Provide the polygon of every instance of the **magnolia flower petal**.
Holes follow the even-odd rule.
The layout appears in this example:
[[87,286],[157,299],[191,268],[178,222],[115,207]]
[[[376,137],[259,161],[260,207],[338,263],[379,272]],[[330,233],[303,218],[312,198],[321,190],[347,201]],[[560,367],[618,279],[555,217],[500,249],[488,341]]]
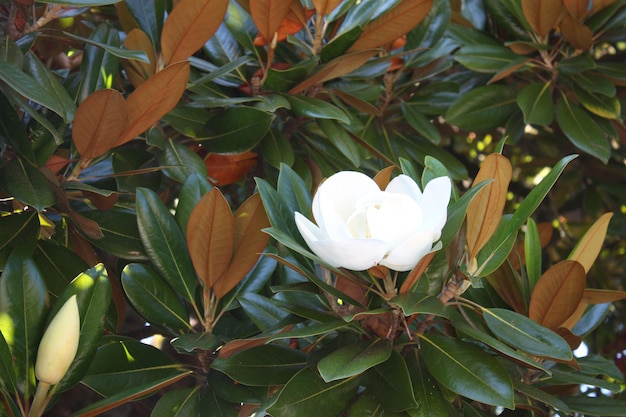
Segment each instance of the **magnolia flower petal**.
[[320,240],[311,242],[309,245],[312,251],[329,265],[333,267],[342,267],[356,271],[366,270],[378,264],[390,247],[386,242],[374,239],[349,239],[347,240]]
[[431,251],[433,243],[436,239],[438,232],[428,230],[413,235],[392,249],[389,253],[379,264],[385,266],[397,271],[407,271],[412,269],[425,255]]
[[307,244],[311,247],[311,242],[328,239],[328,236],[316,225],[299,212],[295,212],[295,222],[298,229]]
[[418,204],[413,199],[406,195],[402,194],[387,193],[385,199],[379,207],[370,207],[368,211],[368,222],[370,233],[372,238],[384,240],[390,243],[392,247],[404,240],[412,234],[418,231],[422,223],[422,210]]
[[452,185],[449,177],[438,177],[428,182],[424,190],[422,197],[419,202],[424,214],[423,223],[426,228],[439,230],[444,226],[447,219],[447,207],[450,200]]
[[404,194],[410,197],[415,201],[419,201],[422,195],[422,193],[419,187],[412,178],[404,174],[402,174],[391,180],[391,182],[386,186],[385,192],[397,193]]

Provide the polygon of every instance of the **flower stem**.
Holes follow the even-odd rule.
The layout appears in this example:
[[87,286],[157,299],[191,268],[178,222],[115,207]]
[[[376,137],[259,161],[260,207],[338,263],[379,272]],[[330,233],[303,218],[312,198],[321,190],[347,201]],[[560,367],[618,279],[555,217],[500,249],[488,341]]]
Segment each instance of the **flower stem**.
[[33,401],[32,405],[28,414],[28,417],[40,417],[43,413],[50,399],[48,395],[51,385],[48,383],[41,381],[39,381]]

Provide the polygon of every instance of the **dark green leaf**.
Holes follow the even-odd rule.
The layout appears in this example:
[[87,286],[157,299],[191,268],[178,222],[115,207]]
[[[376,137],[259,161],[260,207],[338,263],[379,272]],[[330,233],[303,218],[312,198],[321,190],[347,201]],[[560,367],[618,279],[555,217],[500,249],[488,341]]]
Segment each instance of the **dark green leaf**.
[[344,320],[340,319],[321,323],[317,323],[295,328],[291,330],[277,334],[269,339],[269,341],[282,339],[301,338],[305,338],[322,335],[348,326],[351,324]]
[[291,106],[291,109],[293,113],[299,116],[321,119],[333,119],[348,124],[350,123],[350,119],[344,111],[337,107],[325,101],[315,98],[304,96],[285,95]]
[[302,352],[277,345],[269,344],[251,348],[235,353],[227,358],[218,357],[211,364],[212,368],[224,373],[234,380],[246,385],[257,386],[283,385],[289,381],[296,373],[306,366],[307,356]]
[[596,124],[589,114],[563,96],[557,101],[556,110],[556,119],[560,127],[563,132],[573,144],[583,151],[601,160],[602,162],[607,163],[611,154],[611,150],[609,142],[602,130]]
[[154,153],[148,151],[137,147],[118,147],[112,155],[112,168],[116,175],[115,178],[118,192],[128,192],[133,193],[137,187],[143,187],[153,189],[158,188],[161,180],[161,174],[156,166]]
[[448,110],[445,115],[445,118],[448,123],[455,125],[462,129],[472,131],[478,131],[489,130],[503,125],[511,115],[517,108],[516,102],[517,92],[514,88],[502,85],[488,85],[475,88],[460,97]]
[[287,206],[289,211],[295,214],[295,212],[299,212],[309,218],[311,211],[312,200],[310,191],[308,187],[299,175],[295,171],[285,164],[281,164],[277,185],[277,192],[282,197],[284,202]]
[[280,92],[284,92],[288,91],[304,79],[314,66],[316,61],[311,60],[307,60],[296,65],[285,69],[269,68],[263,88],[270,91]]
[[148,266],[143,264],[131,263],[124,268],[121,275],[121,281],[126,294],[134,307],[149,323],[158,326],[181,331],[191,331],[188,314],[182,301],[176,293],[159,274]]
[[483,277],[489,275],[499,268],[507,259],[517,242],[517,233],[515,232],[509,235],[505,238],[503,234],[508,233],[508,225],[513,215],[507,214],[501,217],[496,230],[488,242],[484,246],[479,253],[478,260],[478,269],[473,275]]
[[89,219],[97,222],[104,236],[102,239],[89,239],[92,244],[110,253],[123,259],[136,260],[145,260],[145,255],[139,235],[136,216],[132,213],[125,211],[119,211],[115,210],[105,211],[94,210],[79,213]]
[[36,160],[32,145],[21,122],[21,118],[16,111],[8,97],[0,89],[0,113],[3,117],[0,117],[0,145],[8,146],[29,162],[35,164]]
[[279,168],[282,163],[290,166],[294,165],[295,157],[292,145],[285,137],[282,131],[271,127],[267,132],[261,143],[261,147],[263,158],[271,165],[276,168]]
[[614,361],[603,357],[599,355],[592,355],[576,359],[581,367],[581,371],[590,375],[604,375],[618,381],[623,380],[624,376]]
[[552,378],[545,381],[549,383],[564,384],[578,384],[601,388],[612,392],[617,393],[621,391],[620,383],[612,382],[606,379],[598,378],[578,371],[574,371],[569,368],[566,370],[552,368]]
[[565,398],[564,401],[571,410],[586,415],[595,415],[608,417],[611,416],[620,417],[624,415],[624,411],[626,408],[626,401],[601,396],[597,397],[576,396],[578,397],[573,397]]
[[356,26],[348,30],[342,32],[335,37],[323,47],[320,55],[322,62],[326,63],[344,54],[349,48],[359,37],[363,31],[362,26]]
[[126,0],[125,2],[130,12],[139,26],[147,35],[156,50],[160,50],[160,39],[164,18],[164,10],[166,2],[162,0]]
[[206,134],[205,129],[205,125],[210,116],[210,112],[206,109],[202,108],[194,108],[178,106],[172,110],[163,117],[163,120],[169,124],[185,136],[197,139],[202,139]]
[[406,365],[409,371],[416,401],[419,407],[412,415],[415,417],[437,417],[447,415],[448,406],[435,379],[427,372],[424,361],[419,357],[419,353],[417,349],[413,349],[408,354],[406,360]]
[[360,151],[359,147],[342,126],[340,123],[335,120],[325,119],[318,119],[317,123],[326,136],[326,137],[339,151],[343,155],[349,160],[356,169],[361,165]]
[[182,186],[178,198],[178,203],[176,209],[175,218],[181,230],[186,233],[189,216],[202,196],[208,192],[213,188],[212,186],[205,176],[198,173],[194,173],[189,176]]
[[170,138],[166,143],[165,151],[159,155],[157,159],[159,163],[163,168],[164,174],[178,182],[183,184],[191,174],[198,174],[204,177],[207,176],[206,166],[201,158],[192,150],[188,147],[175,142]]
[[554,115],[554,107],[551,95],[551,82],[545,83],[532,83],[520,91],[517,97],[517,103],[524,115],[524,121],[528,124],[549,125],[553,121]]
[[565,413],[571,413],[571,411],[563,401],[553,395],[550,394],[543,390],[516,380],[514,380],[514,386],[516,390],[526,395],[530,398],[537,400]]
[[200,390],[201,386],[197,386],[193,387],[177,389],[172,391],[166,392],[158,401],[151,412],[150,417],[187,417],[198,414],[198,412],[201,408],[200,395]]
[[41,3],[58,4],[76,6],[97,6],[114,4],[119,2],[121,0],[43,0],[39,2]]
[[208,385],[212,393],[216,396],[229,402],[233,405],[238,405],[242,403],[250,403],[259,404],[268,398],[268,387],[256,387],[245,385],[233,380],[226,375],[220,372],[209,372],[207,379]]
[[481,44],[465,46],[453,55],[455,60],[473,71],[481,73],[496,73],[515,62],[522,62],[526,59],[518,55],[509,49],[501,45]]
[[107,397],[117,395],[129,390],[137,389],[145,384],[152,384],[161,379],[169,379],[186,373],[179,364],[173,363],[165,354],[154,347],[128,338],[110,338],[98,349],[87,374],[81,382],[102,395]]
[[[405,360],[399,353],[389,347],[389,351],[387,355],[387,360],[372,368],[368,373],[370,380],[369,386],[372,390],[375,398],[383,407],[386,413],[399,413],[406,410],[415,409],[422,406],[416,400],[414,393],[414,389]],[[385,343],[389,346],[389,342],[383,341]]]
[[524,250],[526,270],[526,274],[529,284],[528,289],[531,293],[542,273],[542,251],[538,228],[535,221],[529,217],[526,226],[526,230],[524,238]]
[[334,351],[320,360],[317,366],[318,370],[324,381],[329,382],[361,374],[367,370],[387,360],[391,354],[392,348],[388,341],[381,339],[375,339],[373,340],[367,340],[351,345],[346,346]]
[[222,341],[215,335],[211,333],[201,332],[203,333],[188,333],[177,337],[171,341],[171,345],[180,353],[191,353],[197,350],[213,351],[221,345]]
[[415,314],[431,314],[441,317],[450,318],[451,310],[440,301],[437,297],[423,293],[408,292],[399,295],[390,301],[392,304],[401,308],[405,316],[409,316]]
[[16,249],[9,257],[0,276],[0,331],[11,351],[17,384],[27,397],[31,392],[32,372],[39,342],[43,329],[48,301],[43,277],[32,259]]
[[590,112],[604,118],[611,119],[619,119],[621,116],[621,106],[620,101],[617,96],[608,96],[597,93],[587,91],[574,84],[574,91],[579,102]]
[[208,128],[210,133],[209,137],[203,139],[202,143],[209,151],[219,153],[240,153],[251,149],[259,143],[266,134],[275,116],[272,114],[253,107],[238,106],[227,109],[222,113],[208,122]]
[[0,171],[0,188],[26,205],[33,207],[39,211],[55,204],[56,198],[53,190],[50,184],[38,168],[19,157],[17,157],[3,167]]
[[573,334],[584,337],[601,324],[608,313],[612,303],[604,303],[600,304],[591,305],[580,320],[576,324],[572,330]]
[[265,332],[273,330],[279,327],[284,319],[289,315],[289,313],[275,304],[272,300],[259,294],[249,292],[239,295],[238,300],[243,310],[254,324],[262,331]]
[[276,401],[267,411],[274,417],[315,416],[338,417],[348,406],[359,385],[359,377],[354,377],[326,383],[310,368],[305,368],[296,374],[279,393]]
[[81,63],[81,68],[82,76],[78,90],[78,96],[77,100],[79,104],[90,94],[97,90],[112,87],[113,79],[119,68],[119,58],[98,45],[103,44],[119,47],[121,43],[120,41],[119,32],[107,23],[101,23],[90,36],[89,39],[94,42],[85,46]]
[[424,359],[429,372],[440,384],[462,396],[487,404],[515,409],[513,384],[505,368],[494,358],[475,346],[449,337],[432,335],[419,335]]
[[198,283],[195,272],[186,244],[183,234],[173,217],[154,192],[140,187],[136,192],[137,220],[140,236],[148,256],[171,287],[184,297],[189,302],[193,301],[196,287]]
[[0,389],[13,394],[17,393],[16,376],[16,371],[15,367],[10,349],[4,337],[2,330],[0,330]]
[[9,215],[0,217],[0,253],[4,253],[4,257],[0,255],[0,259],[6,258],[12,249],[19,246],[33,249],[36,244],[40,229],[40,225],[37,212],[33,210]]
[[480,190],[490,182],[488,181],[484,181],[472,187],[468,190],[456,201],[448,206],[447,221],[442,230],[441,241],[444,249],[448,246],[462,226],[468,206],[471,201],[478,192]]
[[414,106],[410,106],[403,102],[401,104],[402,114],[411,127],[419,134],[431,141],[434,144],[439,144],[441,140],[441,134],[437,128],[433,124],[430,119],[418,111]]
[[382,406],[370,392],[366,391],[358,397],[354,403],[350,405],[350,409],[348,411],[347,417],[382,417],[387,414],[385,414]]

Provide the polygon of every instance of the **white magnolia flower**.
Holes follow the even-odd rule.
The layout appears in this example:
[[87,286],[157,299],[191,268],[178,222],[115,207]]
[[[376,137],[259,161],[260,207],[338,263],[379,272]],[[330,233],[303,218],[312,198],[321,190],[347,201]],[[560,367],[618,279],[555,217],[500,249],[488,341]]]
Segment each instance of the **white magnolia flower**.
[[390,182],[384,192],[368,175],[350,171],[343,171],[329,177],[319,188],[313,199],[312,211],[317,226],[300,213],[295,213],[295,222],[301,234],[313,252],[332,267],[343,267],[353,270],[365,270],[376,265],[382,265],[397,271],[406,271],[412,269],[420,259],[432,250],[433,243],[438,241],[447,218],[447,208],[451,191],[451,180],[447,177],[440,177],[432,180],[427,184],[423,193],[412,179],[405,175],[399,175]]
[[68,370],[74,359],[78,349],[80,334],[80,318],[76,295],[72,295],[59,310],[46,329],[39,345],[37,357],[35,365],[35,372],[36,378],[40,381],[51,385],[55,385],[61,380]]

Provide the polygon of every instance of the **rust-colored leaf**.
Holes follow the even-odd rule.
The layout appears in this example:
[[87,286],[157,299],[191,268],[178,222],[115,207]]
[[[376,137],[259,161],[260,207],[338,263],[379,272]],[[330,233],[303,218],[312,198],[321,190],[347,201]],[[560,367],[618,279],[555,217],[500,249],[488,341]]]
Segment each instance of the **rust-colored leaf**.
[[437,252],[433,251],[424,256],[407,276],[400,289],[399,292],[401,294],[408,292],[418,280],[426,269],[430,264],[436,253]]
[[513,310],[520,314],[527,315],[527,307],[522,296],[522,293],[515,275],[515,271],[511,269],[508,265],[504,264],[492,274],[486,277],[487,280],[491,286],[502,299],[506,303],[513,308]]
[[126,106],[128,110],[128,128],[118,137],[116,145],[120,145],[131,140],[149,128],[175,107],[185,91],[190,71],[190,65],[188,61],[182,61],[168,66],[141,84],[126,100]]
[[581,319],[590,303],[583,295],[583,297],[578,304],[576,309],[558,328],[565,328],[571,330],[578,322]]
[[122,96],[117,90],[109,89],[103,89],[90,94],[80,105],[76,112],[73,124],[72,133],[74,144],[83,159],[92,159],[102,155],[119,144],[117,139],[126,128],[127,112],[127,105]]
[[487,180],[493,180],[481,189],[470,203],[467,210],[467,231],[466,235],[470,259],[474,259],[480,250],[492,236],[496,229],[503,212],[508,188],[512,175],[512,168],[509,160],[500,154],[490,154],[484,160],[481,167],[474,180],[473,186]]
[[146,53],[150,62],[148,63],[136,60],[123,60],[122,62],[130,82],[136,87],[154,74],[156,70],[156,53],[153,46],[150,41],[149,37],[140,29],[134,29],[128,33],[124,43],[125,47],[132,50],[140,50]]
[[163,27],[161,38],[161,46],[164,62],[168,64],[186,59],[202,47],[217,30],[224,19],[230,0],[180,0],[172,10]]
[[313,5],[316,11],[320,14],[324,16],[328,15],[330,13],[340,4],[342,0],[312,0]]
[[557,24],[561,16],[563,8],[562,0],[525,0],[521,2],[523,13],[527,21],[535,33],[541,37],[546,36]]
[[377,51],[375,50],[367,50],[346,54],[332,60],[322,67],[310,77],[294,87],[290,90],[289,94],[296,94],[305,90],[310,87],[341,76],[349,73],[364,65]]
[[562,337],[568,344],[572,350],[577,349],[582,341],[582,338],[572,333],[571,330],[563,327],[558,328],[553,330]]
[[368,305],[369,296],[368,295],[369,293],[368,288],[361,283],[355,281],[343,275],[337,275],[335,281],[334,285],[337,290],[349,297],[358,302],[362,305]]
[[224,185],[233,183],[239,180],[255,166],[257,161],[257,155],[250,151],[236,154],[222,154],[210,153],[204,160],[209,178],[213,185]]
[[186,239],[192,261],[197,274],[206,287],[211,288],[223,277],[232,259],[234,246],[234,223],[230,206],[218,188],[214,188],[202,197],[191,213],[188,221]]
[[85,190],[82,190],[82,194],[91,201],[92,204],[97,208],[102,211],[106,211],[110,210],[114,207],[117,202],[119,198],[119,193],[112,193],[107,196],[97,193]]
[[274,35],[277,31],[281,23],[286,16],[292,4],[290,1],[280,0],[250,0],[249,3],[251,16],[260,34],[267,40],[271,41]]
[[576,310],[583,297],[586,279],[584,268],[577,262],[569,260],[564,260],[549,268],[539,279],[531,295],[529,307],[529,317],[541,325],[554,330],[567,320]]
[[[544,222],[537,224],[537,226],[541,248],[545,248],[548,244],[552,238],[554,228],[550,222]],[[509,255],[508,259],[513,269],[517,270],[520,266],[520,261],[525,261],[525,253],[524,242],[520,242],[516,247]]]
[[434,0],[405,0],[384,14],[368,24],[359,38],[348,50],[350,52],[377,48],[391,43],[414,28],[426,17],[432,6]]
[[588,300],[590,304],[599,304],[618,301],[621,300],[626,299],[626,291],[611,290],[591,289],[585,289],[583,297]]
[[568,259],[579,262],[584,268],[586,273],[589,271],[599,254],[605,239],[609,223],[614,213],[609,212],[602,215],[588,230],[578,243],[570,254]]
[[[312,10],[306,10],[300,5],[301,10],[294,10],[293,6],[289,11],[276,30],[276,42],[284,41],[288,35],[292,35],[302,30],[308,19],[312,14]],[[265,46],[273,40],[271,39],[267,39],[259,32],[253,42],[255,46]]]
[[214,290],[217,298],[221,298],[241,281],[254,265],[262,252],[266,246],[270,236],[261,230],[271,226],[268,219],[259,194],[255,194],[244,202],[236,212],[234,216],[234,247],[232,259],[224,276],[215,283]]
[[374,105],[360,98],[353,95],[347,93],[338,89],[336,89],[331,91],[345,103],[351,106],[357,110],[369,115],[377,117],[381,115],[380,109]]
[[393,165],[387,166],[389,167],[384,168],[377,172],[373,179],[381,190],[385,190],[387,186],[391,180],[391,176],[393,172],[397,167]]
[[587,14],[589,6],[589,0],[562,0],[565,7],[571,16],[575,18],[576,20],[581,21]]
[[593,34],[590,28],[578,21],[570,15],[565,15],[560,24],[560,28],[564,38],[574,47],[579,50],[586,50],[592,47],[593,41]]
[[[225,359],[231,356],[235,353],[255,347],[264,345],[269,341],[272,336],[265,336],[263,337],[254,338],[238,339],[232,340],[228,342],[221,347],[219,351],[219,357]],[[278,334],[286,332],[292,329],[295,325],[288,325],[282,329]]]
[[603,9],[616,2],[618,0],[593,0],[592,5],[592,7],[590,11],[590,14],[596,13],[598,11]]

